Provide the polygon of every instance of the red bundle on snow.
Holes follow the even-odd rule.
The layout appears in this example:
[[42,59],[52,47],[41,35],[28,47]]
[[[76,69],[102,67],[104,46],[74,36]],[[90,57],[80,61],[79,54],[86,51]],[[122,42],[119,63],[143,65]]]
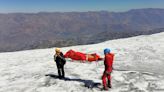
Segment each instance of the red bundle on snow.
[[84,61],[88,61],[92,62],[93,61],[102,60],[102,58],[98,55],[95,53],[91,54],[87,54],[79,52],[75,52],[74,50],[70,50],[67,52],[66,53],[64,56],[66,58],[71,58],[73,60],[79,60]]

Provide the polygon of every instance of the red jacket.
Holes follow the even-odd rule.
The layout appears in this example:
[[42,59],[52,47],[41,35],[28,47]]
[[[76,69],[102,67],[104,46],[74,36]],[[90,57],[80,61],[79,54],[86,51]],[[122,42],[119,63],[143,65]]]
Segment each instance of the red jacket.
[[108,54],[106,54],[105,57],[104,63],[105,67],[105,71],[110,72],[112,72],[113,62],[114,58],[114,54],[110,53]]

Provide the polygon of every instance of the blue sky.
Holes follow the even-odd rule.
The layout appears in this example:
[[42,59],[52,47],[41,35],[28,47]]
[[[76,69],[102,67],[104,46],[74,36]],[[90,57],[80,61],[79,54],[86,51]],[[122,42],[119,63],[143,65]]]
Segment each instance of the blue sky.
[[149,8],[164,8],[164,0],[0,0],[0,13],[20,12],[54,12],[58,11],[62,12],[79,11],[98,11],[102,10],[113,11],[119,12],[117,11],[126,11],[132,9]]

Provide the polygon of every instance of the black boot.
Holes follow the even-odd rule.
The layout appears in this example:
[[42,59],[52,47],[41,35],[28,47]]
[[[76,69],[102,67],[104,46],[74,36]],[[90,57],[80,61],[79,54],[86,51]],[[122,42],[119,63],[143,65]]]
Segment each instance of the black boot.
[[109,81],[108,79],[108,87],[111,88],[112,88],[111,83],[110,79]]

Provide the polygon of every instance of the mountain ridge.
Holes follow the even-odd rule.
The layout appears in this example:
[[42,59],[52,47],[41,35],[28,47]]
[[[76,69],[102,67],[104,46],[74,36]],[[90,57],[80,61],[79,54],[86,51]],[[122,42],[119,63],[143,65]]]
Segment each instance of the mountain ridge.
[[[156,30],[152,33],[156,33],[157,28],[158,29],[163,28],[164,22],[164,9],[153,9],[151,8],[147,9],[138,9],[130,10],[126,12],[110,12],[106,11],[94,12],[69,12],[63,13],[59,12],[53,13],[34,13],[30,14],[26,13],[16,13],[4,14],[0,14],[0,52],[7,51],[23,50],[27,49],[44,48],[58,46],[66,46],[82,44],[94,43],[97,41],[92,38],[93,37],[98,34],[100,34],[106,32],[110,35],[109,33],[113,33],[117,32],[117,35],[120,31],[120,33],[125,32],[135,36],[137,31],[138,32],[150,32],[151,35],[150,29],[151,30]],[[108,37],[107,37],[102,40],[99,41],[109,40]],[[104,35],[99,35],[100,39],[104,37]],[[112,39],[116,39],[120,37],[115,37],[113,38],[109,38]],[[130,36],[126,36],[124,37],[128,37]]]

